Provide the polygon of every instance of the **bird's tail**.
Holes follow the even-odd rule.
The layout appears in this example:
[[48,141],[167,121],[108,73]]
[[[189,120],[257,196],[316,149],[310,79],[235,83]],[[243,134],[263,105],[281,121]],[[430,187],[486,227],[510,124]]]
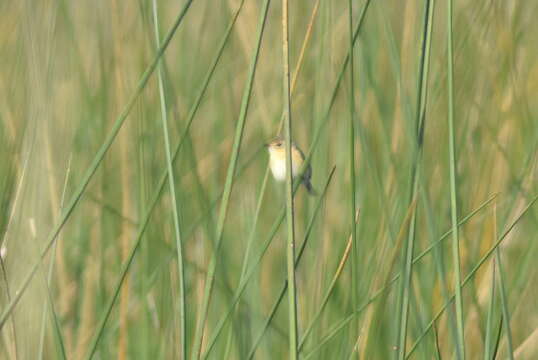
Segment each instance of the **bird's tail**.
[[310,195],[317,196],[317,192],[314,189],[309,179],[303,179],[303,183],[305,187]]

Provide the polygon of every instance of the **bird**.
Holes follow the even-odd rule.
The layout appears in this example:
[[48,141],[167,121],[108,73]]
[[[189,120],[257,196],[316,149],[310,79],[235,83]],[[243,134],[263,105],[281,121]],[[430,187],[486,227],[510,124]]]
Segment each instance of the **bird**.
[[[286,143],[284,139],[280,137],[276,137],[265,145],[269,153],[270,159],[270,168],[274,178],[278,181],[284,181],[286,178]],[[305,156],[298,146],[292,142],[291,146],[292,170],[292,176],[294,177],[298,176],[304,162]],[[309,163],[302,176],[301,181],[310,195],[317,195],[311,183],[312,170]]]

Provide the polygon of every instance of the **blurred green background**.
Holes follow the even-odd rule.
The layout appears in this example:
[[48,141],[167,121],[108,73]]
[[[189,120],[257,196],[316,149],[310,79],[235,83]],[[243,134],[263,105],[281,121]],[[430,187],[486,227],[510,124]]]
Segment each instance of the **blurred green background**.
[[[270,1],[251,90],[245,93],[264,7],[261,0],[185,1],[157,1],[161,43],[182,11],[186,11],[158,66],[146,82],[138,83],[158,53],[152,1],[22,1],[0,1],[0,220],[2,256],[0,357],[7,359],[64,358],[181,359],[181,302],[186,308],[186,349],[189,358],[196,358],[195,343],[201,339],[196,327],[202,312],[207,269],[218,247],[215,277],[200,355],[212,359],[288,359],[288,318],[286,294],[259,342],[259,338],[286,279],[286,220],[273,235],[272,229],[285,203],[284,185],[267,176],[268,155],[262,145],[277,134],[283,111],[281,1]],[[455,306],[451,305],[430,323],[455,290],[451,235],[413,265],[408,285],[394,278],[404,269],[410,224],[416,219],[413,254],[418,256],[451,229],[447,72],[447,6],[445,2],[413,1],[352,1],[353,30],[360,23],[360,32],[354,47],[353,80],[346,59],[350,46],[348,1],[291,1],[289,5],[293,139],[307,153],[312,152],[313,183],[320,196],[312,197],[300,187],[295,198],[295,230],[298,246],[308,239],[297,269],[297,303],[300,340],[307,333],[299,358],[326,359],[386,359],[396,355],[402,327],[401,290],[409,295],[405,353],[414,359],[453,358],[456,352]],[[459,229],[461,275],[468,279],[462,293],[466,353],[468,358],[506,358],[512,351],[519,360],[538,358],[538,279],[537,274],[538,206],[527,207],[538,193],[538,92],[537,1],[457,1],[454,5],[454,106],[457,206],[459,220],[477,210]],[[432,9],[428,78],[423,78],[424,142],[418,156],[416,133],[426,5]],[[221,204],[242,102],[249,100],[228,207]],[[175,203],[167,184],[160,190],[167,163],[161,104],[164,99],[171,149],[182,143],[173,165]],[[184,265],[185,293],[180,290],[173,208],[177,202]],[[355,183],[351,184],[350,157],[350,100],[354,100]],[[352,197],[360,210],[355,251],[346,252],[353,223]],[[126,108],[128,115],[109,149],[103,146]],[[134,257],[121,284],[122,267],[134,247]],[[80,187],[93,163],[97,167],[87,187]],[[224,224],[220,247],[215,246],[221,216]],[[416,192],[412,192],[413,170],[419,168]],[[335,171],[326,191],[322,190],[334,165]],[[32,269],[37,269],[26,288],[23,283]],[[45,246],[50,245],[43,262],[38,261]],[[163,94],[159,92],[158,72],[162,75]],[[240,279],[249,274],[244,290]],[[61,230],[53,243],[53,229]],[[233,300],[240,289],[239,305]]]

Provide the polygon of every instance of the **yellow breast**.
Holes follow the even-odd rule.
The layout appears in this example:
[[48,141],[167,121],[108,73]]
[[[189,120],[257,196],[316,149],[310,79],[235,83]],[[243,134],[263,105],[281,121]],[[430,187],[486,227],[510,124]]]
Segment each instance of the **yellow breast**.
[[[270,149],[270,167],[273,174],[276,180],[281,181],[285,180],[286,176],[286,153],[284,148],[280,148],[276,149]],[[296,176],[300,170],[303,162],[303,159],[299,151],[293,147],[292,150],[292,172],[293,176]]]

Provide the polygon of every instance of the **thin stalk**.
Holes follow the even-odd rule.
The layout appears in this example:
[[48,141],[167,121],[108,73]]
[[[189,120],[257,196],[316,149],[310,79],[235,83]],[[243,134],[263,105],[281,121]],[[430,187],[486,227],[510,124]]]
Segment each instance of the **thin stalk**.
[[166,50],[177,29],[184,18],[193,0],[188,0],[185,4],[175,20],[174,24],[166,36],[162,45],[151,63],[141,77],[134,92],[129,99],[123,110],[113,124],[103,144],[102,144],[84,175],[73,196],[66,206],[64,211],[59,220],[54,226],[47,238],[38,260],[32,265],[31,269],[23,279],[21,287],[15,293],[15,295],[5,308],[0,317],[0,330],[2,329],[13,310],[27,289],[31,281],[37,272],[46,255],[52,246],[54,241],[65,224],[84,193],[89,183],[115,139],[123,124],[146,85],[154,71],[160,59]]
[[252,86],[257,67],[259,54],[261,46],[261,42],[265,27],[270,0],[265,0],[264,4],[260,13],[258,28],[256,39],[256,45],[253,51],[245,88],[243,94],[240,113],[235,132],[231,158],[228,168],[219,214],[216,231],[216,241],[215,248],[210,261],[206,277],[203,299],[195,335],[193,351],[190,357],[194,360],[200,358],[205,325],[207,317],[214,281],[217,262],[217,258],[220,248],[224,226],[226,218],[231,191],[233,186],[234,176],[240,149],[248,109],[252,90]]
[[[413,215],[417,207],[417,200],[415,199],[410,205],[407,210],[404,218],[400,225],[400,229],[391,250],[389,254],[384,254],[385,268],[378,273],[373,281],[374,285],[370,288],[384,284],[387,284],[394,267],[402,246],[405,237]],[[377,305],[372,309],[363,323],[363,329],[360,330],[360,334],[364,334],[365,340],[361,354],[368,354],[370,349],[376,344],[380,342],[379,338],[382,333],[380,329],[381,320],[384,315],[389,294],[387,292],[379,301]]]
[[440,349],[438,332],[436,327],[434,325],[433,332],[434,330],[435,345],[436,353],[435,351],[436,359],[437,360],[441,360],[442,358]]
[[[336,99],[339,88],[349,62],[349,55],[348,53],[344,59],[341,69],[338,74],[336,82],[327,108],[323,117],[323,120],[319,127],[314,135],[312,143],[308,153],[306,155],[301,173],[305,170],[309,163],[314,150],[317,146],[321,135],[323,126],[327,124],[330,119],[330,113]],[[367,0],[361,11],[358,22],[353,37],[353,42],[356,43],[367,11],[371,0]],[[203,92],[207,87],[207,80],[202,91],[197,100],[196,105],[191,111],[189,118],[188,125],[190,125],[194,115],[201,100]],[[246,162],[243,169],[241,169],[237,172],[243,171],[242,170],[255,159],[259,151],[263,149],[261,146]],[[192,233],[197,225],[202,219],[201,218],[194,222],[196,223],[190,228],[189,233]],[[215,206],[217,201],[222,197],[222,193],[212,202],[211,209]],[[426,251],[421,254],[423,256],[428,252]],[[492,198],[486,202],[488,203],[494,198]],[[210,77],[210,73],[206,79],[206,80]],[[178,148],[176,148],[176,156],[177,154]],[[237,18],[238,12],[234,20]],[[230,24],[230,29],[233,24]],[[484,203],[482,207],[486,205]],[[296,74],[294,74],[295,79]],[[216,64],[216,61],[213,68]]]
[[[54,308],[53,303],[49,301],[51,303],[45,304],[43,312],[42,325],[40,337],[38,359],[42,359],[45,339],[46,325],[46,319],[48,312],[48,305],[50,306],[54,314]],[[52,253],[50,257],[51,258],[48,271],[47,277],[47,281],[46,285],[50,294],[51,285],[56,255],[58,240],[57,238],[54,242]],[[60,202],[60,214],[63,208],[67,186],[69,178],[71,167],[71,162],[72,158],[70,155],[66,172],[62,194]],[[61,336],[59,336],[59,341],[63,359],[67,358],[63,341]],[[54,316],[55,326],[57,334],[59,334],[59,326],[56,324],[59,324],[57,317],[53,314]],[[52,300],[52,297],[49,297],[49,300]]]
[[[150,217],[158,201],[166,183],[168,175],[168,169],[164,169],[158,184],[157,189],[152,198],[140,223],[138,233],[135,242],[123,267],[113,295],[106,307],[106,310],[101,321],[96,331],[92,344],[88,358],[92,357],[95,351],[97,342],[99,341],[103,333],[104,327],[107,321],[119,292],[119,288],[122,284],[127,272],[129,269],[133,258],[140,243]],[[203,97],[223,52],[224,48],[228,41],[232,30],[243,4],[241,3],[236,12],[223,38],[220,46],[217,52],[213,62],[208,72],[193,104],[189,112],[186,127],[174,152],[172,163],[177,157],[188,132],[201,103]]]
[[[323,116],[319,127],[316,129],[311,146],[311,149],[316,147],[320,139],[324,127],[329,121],[332,108],[336,100],[341,83],[344,77],[345,71],[349,63],[350,55],[349,51],[344,60],[341,68],[339,72],[326,110]],[[353,43],[356,43],[364,21],[365,16],[370,4],[370,0],[366,0],[366,1],[360,13],[356,28],[353,35]],[[300,174],[304,172],[310,162],[313,152],[314,151],[309,151],[305,158]]]
[[452,236],[453,240],[452,245],[454,273],[454,282],[456,298],[456,314],[457,336],[456,342],[458,358],[464,360],[465,356],[464,325],[463,303],[461,287],[459,238],[457,223],[458,214],[457,201],[456,170],[455,138],[454,123],[454,107],[453,62],[453,30],[452,26],[453,16],[453,5],[452,0],[448,0],[447,21],[447,66],[448,72],[447,76],[448,86],[448,106],[449,148],[450,184],[451,215],[452,229]]
[[357,354],[359,347],[359,345],[361,340],[362,334],[359,333],[358,337],[357,335],[357,339],[354,343],[349,355],[348,360],[350,360],[354,358],[356,352]]
[[[208,342],[206,354],[204,354],[204,359],[208,356],[214,347],[217,337],[222,330],[223,327],[228,318],[233,314],[233,307],[240,299],[249,281],[255,273],[255,271],[276,234],[285,218],[286,214],[286,207],[283,206],[272,226],[268,233],[270,233],[261,246],[261,250],[254,259],[251,260],[252,264],[239,284],[235,292],[229,309],[223,318],[219,322],[215,328],[216,329],[212,337]],[[295,182],[293,190],[295,194],[299,187],[300,182]]]
[[[313,26],[319,7],[320,0],[317,0],[310,18],[309,22],[305,36],[299,55],[295,69],[292,75],[291,84],[291,94],[293,97],[299,75],[302,68],[305,52],[306,54],[306,48],[311,38],[313,30]],[[285,119],[284,108],[282,114],[276,133],[280,135]],[[269,167],[267,167],[267,176],[269,172]]]
[[[449,292],[450,286],[448,285],[444,259],[441,248],[435,247],[433,253],[433,261],[435,265],[441,292],[442,299],[446,302],[449,298]],[[425,211],[425,215],[429,230],[428,236],[432,244],[437,237],[437,226],[428,193],[427,189],[421,186],[421,193]],[[454,312],[453,308],[449,308],[447,317],[449,331],[452,337],[456,338],[456,326]]]
[[[335,167],[333,167],[315,207],[313,214],[307,226],[307,227],[302,244],[298,252],[297,258],[295,261],[295,268],[297,269],[309,239],[317,215],[321,207],[322,201],[325,197],[330,183],[334,174]],[[275,315],[279,307],[282,302],[288,288],[288,281],[286,279],[274,304],[259,334],[255,340],[247,358],[251,360],[254,356],[259,344]]]
[[[400,289],[398,315],[398,343],[396,355],[399,360],[403,359],[405,355],[405,349],[406,345],[409,307],[411,291],[412,264],[415,238],[416,222],[417,217],[416,212],[413,212],[408,234],[407,243],[404,250],[404,259],[401,272],[403,275],[400,285]],[[419,160],[417,156],[415,165],[416,167],[412,176],[413,180],[413,187],[412,194],[416,194],[418,190],[420,171],[421,168],[418,163]]]
[[[366,165],[369,173],[373,178],[375,186],[375,192],[378,194],[380,205],[387,223],[388,234],[392,243],[394,243],[396,236],[389,206],[390,202],[388,201],[378,167],[373,160],[373,156],[365,156]],[[368,136],[365,128],[360,121],[357,120],[354,124],[354,128],[357,132],[362,153],[366,154],[370,154],[372,151],[368,140]],[[366,0],[359,16],[357,28],[353,36],[353,45],[357,41],[357,37],[360,26],[361,26],[367,10],[369,9],[370,0]],[[347,59],[346,57],[346,64],[351,62],[351,53],[350,51]]]
[[[251,256],[250,255],[255,238],[257,225],[269,177],[268,176],[267,167],[266,173],[263,179],[254,216],[253,223],[248,240],[242,265],[239,283],[242,283],[248,268],[248,260]],[[231,348],[231,344],[233,332],[230,330],[227,342],[226,350],[224,358],[226,359],[230,358],[229,353]],[[215,342],[222,328],[222,326],[218,327],[213,336]],[[207,352],[202,358],[207,358],[212,347],[212,343],[209,343]],[[238,304],[232,304],[229,309],[234,309]]]
[[98,325],[97,325],[95,333],[90,342],[87,355],[85,359],[90,360],[95,353],[98,344],[104,332],[104,328],[112,310],[114,304],[119,294],[120,290],[132,263],[135,255],[140,245],[141,240],[149,222],[152,212],[158,201],[167,179],[168,173],[167,170],[161,179],[160,183],[150,202],[146,212],[141,220],[134,244],[130,250],[120,272],[120,276],[117,280],[115,286],[113,287],[114,291],[112,296],[105,307],[106,309]]
[[[491,353],[493,349],[491,344],[492,338],[492,330],[494,313],[495,295],[495,258],[492,261],[492,268],[491,272],[492,272],[491,286],[490,299],[488,309],[485,338],[484,353],[484,360],[493,360]],[[496,233],[496,226],[495,229],[495,239],[497,238]]]
[[[172,164],[177,157],[196,114],[207,89],[209,83],[211,79],[232,31],[244,2],[242,2],[237,9],[229,25],[221,42],[220,46],[201,86],[187,118],[187,123],[179,142],[175,149],[172,161]],[[107,305],[107,309],[104,314],[96,333],[94,340],[91,342],[94,344],[89,357],[93,356],[96,345],[103,333],[104,327],[118,294],[119,288],[117,290]],[[121,287],[124,278],[130,266],[133,257],[138,247],[145,229],[144,221],[142,221],[139,230],[135,243],[126,262],[116,286]],[[154,196],[143,217],[147,222],[155,207],[166,182],[169,170],[165,169],[161,176]],[[254,156],[246,163],[249,165]]]
[[[187,354],[186,333],[186,299],[184,274],[185,270],[183,256],[181,228],[180,223],[178,204],[175,188],[175,181],[171,150],[170,140],[168,130],[167,107],[164,88],[162,62],[160,62],[157,71],[158,83],[161,111],[161,117],[163,129],[164,143],[167,165],[169,190],[172,204],[172,212],[174,224],[174,233],[176,242],[179,290],[179,333],[180,359],[186,359]],[[152,0],[152,5],[156,46],[158,50],[160,44],[160,37],[158,13],[156,0]]]
[[289,344],[289,359],[294,360],[298,359],[298,330],[297,307],[297,295],[295,273],[295,240],[294,217],[293,181],[292,166],[292,118],[291,107],[290,84],[289,55],[288,1],[289,0],[282,0],[282,22],[283,70],[284,108],[285,125],[284,128],[286,148],[286,208],[287,230],[287,273],[289,290],[288,295]]
[[303,61],[307,46],[310,42],[311,36],[313,31],[313,25],[318,13],[319,8],[320,0],[317,0],[314,6],[308,25],[304,40],[302,44],[301,48],[295,69],[292,75],[291,84],[291,95],[293,96],[299,74],[302,68]]
[[[353,34],[353,5],[352,0],[348,0],[349,46],[349,66],[350,88],[350,93],[349,110],[350,114],[349,123],[349,158],[350,180],[350,213],[352,252],[351,257],[351,279],[352,303],[354,309],[358,307],[358,303],[359,259],[357,240],[356,217],[356,185],[355,162],[355,128],[354,123],[356,115],[355,110],[355,97],[354,74],[354,57]],[[353,331],[352,337],[356,337],[355,331]]]
[[[255,236],[258,219],[265,193],[267,182],[268,182],[270,169],[267,163],[258,199],[254,219],[248,242],[243,261],[239,284],[241,284],[247,271],[248,260],[250,257],[250,253],[253,241]],[[320,0],[317,0],[311,15],[307,29],[291,81],[291,96],[293,96],[299,74],[302,67],[305,53],[311,38],[313,26],[319,7]],[[228,358],[228,351],[231,347],[230,344],[233,333],[231,331],[228,337],[228,343],[226,347],[226,351],[223,357]],[[284,113],[283,113],[277,129],[277,134],[280,133],[284,122]],[[220,326],[215,333],[213,338],[216,340],[222,328]],[[204,356],[204,358],[208,356],[209,349]],[[212,348],[212,344],[209,344],[208,349]]]
[[[307,339],[317,321],[320,317],[332,294],[338,280],[344,268],[344,266],[349,256],[350,250],[352,251],[353,245],[353,229],[351,231],[348,242],[340,261],[336,271],[323,299],[322,298],[321,304],[317,310],[305,332],[299,344],[299,352],[305,343],[305,339]],[[354,217],[353,225],[356,226],[358,221],[359,211],[357,211]]]
[[[348,359],[350,360],[353,359],[354,356],[357,351],[359,351],[359,343],[360,345],[362,335],[359,330],[357,337],[357,339],[353,344],[353,348],[352,346],[350,353],[349,351],[349,355]],[[351,244],[352,243],[348,244],[351,245]],[[358,217],[358,212],[357,215]],[[346,257],[347,259],[347,256]],[[360,328],[359,329],[360,331]]]
[[[128,271],[129,270],[135,255],[139,247],[150,218],[163,190],[167,180],[168,175],[168,171],[165,169],[157,186],[157,189],[150,201],[145,214],[143,215],[134,244],[130,251],[126,261],[123,265],[118,280],[114,287],[114,291],[113,295],[107,304],[106,309],[100,321],[94,336],[90,343],[90,347],[88,355],[85,359],[91,359],[96,351],[97,345],[103,334],[106,323],[109,317],[122,285]],[[181,143],[176,148],[174,155],[174,159],[178,155]]]
[[[16,188],[11,202],[12,206],[9,210],[8,218],[4,228],[2,231],[2,237],[0,243],[0,249],[3,249],[7,250],[10,238],[8,235],[16,214],[17,207],[20,203],[19,198],[22,192],[23,185],[25,182],[29,161],[33,154],[35,141],[30,141],[31,145],[23,162],[19,167],[20,174],[18,184],[14,187]],[[2,277],[6,288],[6,296],[8,304],[12,302],[11,289],[7,275],[6,265],[3,257],[0,255],[0,265],[2,273]],[[11,355],[16,359],[18,359],[18,342],[19,344],[16,328],[16,317],[14,313],[11,318],[11,330],[13,338],[12,344],[13,348],[13,353]],[[6,350],[8,350],[8,344],[6,344]],[[25,129],[22,133],[26,133]]]
[[[372,303],[385,291],[390,288],[399,278],[400,274],[398,274],[385,286],[376,293],[349,317],[341,321],[331,329],[327,335],[319,341],[317,345],[305,355],[304,359],[307,359],[314,355],[322,346],[335,337],[337,333],[343,329],[356,316]],[[522,211],[503,234],[496,242],[482,257],[468,274],[462,283],[464,287],[474,276],[484,263],[512,230],[538,199],[536,196]],[[405,359],[409,359],[418,346],[421,341],[428,333],[439,318],[447,308],[451,305],[455,298],[454,294],[442,307],[426,327],[406,355]],[[460,226],[467,221],[483,207],[493,199],[490,199],[467,217],[460,222]],[[449,230],[437,243],[445,239],[450,235],[452,230]],[[421,256],[416,258],[414,262],[420,260]]]
[[[120,205],[122,213],[130,215],[134,207],[132,199],[133,186],[130,175],[132,168],[132,162],[130,157],[133,150],[130,149],[129,141],[132,137],[132,127],[127,127],[119,135],[119,164],[118,169],[120,177],[118,183],[121,190],[120,194]],[[126,90],[124,86],[125,78],[121,64],[124,57],[125,49],[124,43],[119,36],[120,11],[118,6],[119,0],[111,0],[112,30],[114,41],[112,49],[114,67],[112,71],[115,86],[113,92],[114,101],[120,104],[124,102]],[[130,329],[128,310],[131,289],[128,276],[121,289],[119,303],[119,330],[116,349],[117,356],[117,360],[127,360],[129,344],[129,327]],[[120,230],[119,241],[120,264],[124,262],[128,255],[130,244],[131,230],[127,223],[122,222]],[[89,295],[86,299],[83,313],[85,314],[83,325],[84,332],[79,332],[78,339],[79,337],[78,346],[81,347],[84,345],[83,339],[87,337],[85,334],[90,332],[90,319],[94,317],[90,313],[92,307],[90,298],[93,296]],[[87,283],[86,294],[90,294],[93,281]],[[96,242],[93,240],[93,246],[90,251],[97,253]],[[100,260],[100,269],[103,269],[104,262]],[[102,234],[104,232],[96,230]]]
[[[424,17],[424,22],[418,85],[417,110],[415,123],[416,127],[415,139],[413,139],[415,147],[414,156],[414,160],[411,171],[411,181],[412,187],[409,199],[411,202],[418,194],[418,189],[420,181],[423,146],[423,140],[425,124],[427,97],[427,91],[432,31],[433,25],[433,17],[435,4],[434,0],[427,0],[425,4]],[[409,306],[411,290],[411,282],[416,224],[417,213],[413,212],[408,234],[407,244],[404,250],[404,259],[401,272],[403,276],[400,285],[398,314],[397,341],[397,350],[395,353],[397,359],[401,360],[405,357]]]
[[493,360],[497,359],[497,354],[499,349],[500,341],[502,333],[503,323],[503,318],[501,317],[499,321],[498,331],[497,334],[495,344],[493,351],[492,358]]
[[[358,308],[349,316],[341,321],[330,330],[328,335],[327,335],[312,349],[307,353],[306,358],[312,355],[320,348],[331,339],[357,316],[371,304],[379,298],[384,292],[388,290],[400,279],[401,273],[398,273],[381,288],[374,293],[362,306]],[[439,245],[439,244],[450,236],[452,230],[447,230],[441,237],[413,259],[413,264],[415,264]],[[458,226],[462,226],[475,216],[480,211],[483,209],[495,199],[496,195],[482,203],[477,209],[476,209],[470,213],[459,222]]]
[[[15,316],[12,316],[11,329],[13,339],[9,345],[5,338],[4,338],[6,353],[15,359],[18,359],[18,355],[17,344],[18,344],[16,328],[15,323]],[[6,268],[5,265],[4,260],[0,255],[0,267],[2,274],[2,279],[5,284],[6,288],[6,297],[9,302],[11,299],[11,295],[9,283],[7,276]],[[12,353],[10,353],[9,348],[10,344],[13,348]]]
[[[488,258],[492,255],[495,250],[502,242],[506,237],[514,228],[516,225],[529,210],[534,204],[538,199],[536,196],[522,211],[503,234],[493,245],[482,257],[473,268],[465,278],[461,284],[462,288],[473,278],[475,274],[481,267]],[[448,302],[447,301],[426,327],[421,335],[417,339],[406,356],[406,359],[408,359],[416,349],[418,345],[449,305],[455,300],[455,295],[453,295]]]
[[[51,314],[53,322],[53,327],[60,349],[61,359],[67,359],[67,355],[62,333],[61,328],[60,320],[54,306],[54,298],[51,289],[47,284],[46,288],[47,296],[47,300],[50,307]],[[46,269],[42,268],[42,275],[43,281],[46,285],[48,279],[44,276],[45,274],[45,270]]]
[[501,301],[501,305],[503,321],[505,325],[505,332],[507,343],[508,358],[511,360],[514,360],[514,356],[512,334],[510,324],[510,314],[508,308],[508,301],[506,293],[505,284],[501,260],[501,256],[499,246],[495,250],[495,258],[498,269],[499,275],[498,279],[499,283],[499,290]]

